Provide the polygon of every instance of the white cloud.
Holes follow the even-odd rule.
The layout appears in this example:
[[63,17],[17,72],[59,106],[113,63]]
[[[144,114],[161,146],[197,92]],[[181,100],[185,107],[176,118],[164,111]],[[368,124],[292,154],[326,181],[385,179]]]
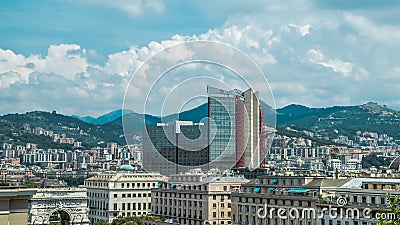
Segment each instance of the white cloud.
[[349,62],[345,62],[341,60],[337,59],[333,59],[326,62],[319,62],[319,64],[325,67],[331,68],[334,72],[339,72],[345,75],[346,76],[350,74],[352,72],[353,64]]
[[347,76],[351,74],[353,70],[353,65],[351,62],[347,62],[337,59],[335,59],[325,60],[325,57],[323,53],[319,51],[314,49],[309,49],[306,54],[309,58],[309,61],[313,63],[318,64],[327,68],[329,68],[336,72],[342,73],[343,75]]
[[[365,100],[374,100],[381,96],[387,97],[382,103],[395,101],[400,92],[391,88],[400,75],[398,64],[400,53],[396,51],[400,37],[400,29],[395,25],[375,20],[365,12],[358,11],[318,10],[308,0],[302,4],[292,1],[284,3],[276,0],[268,2],[256,0],[249,3],[233,3],[225,1],[210,2],[199,1],[199,9],[205,9],[211,18],[213,12],[220,11],[228,18],[223,25],[199,34],[187,35],[177,34],[168,39],[159,41],[149,41],[145,46],[131,46],[125,50],[109,54],[102,66],[88,62],[88,57],[98,57],[96,52],[88,50],[76,44],[51,45],[46,56],[34,55],[25,57],[10,50],[0,49],[0,88],[2,92],[0,112],[8,112],[5,103],[13,102],[13,111],[39,109],[49,110],[53,107],[66,113],[72,113],[76,110],[83,115],[97,115],[121,107],[123,95],[131,75],[149,57],[165,48],[185,41],[208,40],[223,42],[233,46],[251,56],[267,76],[273,87],[278,107],[295,102],[312,106],[325,106],[335,104],[358,104]],[[161,1],[104,1],[85,0],[86,2],[116,9],[133,16],[164,12],[166,8]],[[140,74],[140,83],[130,91],[136,99],[145,98],[144,89],[152,85],[152,76],[147,74]],[[193,53],[188,50],[182,49],[181,53],[164,59],[178,62],[184,57]],[[173,77],[160,87],[160,94],[165,94],[176,81]],[[227,76],[212,68],[204,71],[211,73],[216,72],[215,76],[222,81],[228,81]],[[202,53],[212,55],[217,53],[205,49]],[[293,7],[294,3],[300,7]]]
[[297,32],[301,34],[301,36],[305,36],[309,34],[310,34],[311,25],[309,24],[304,25],[302,26],[294,24],[289,24],[288,27],[294,28]]
[[85,56],[86,50],[75,44],[62,44],[58,45],[52,45],[49,47],[47,56],[43,59],[36,56],[31,56],[26,60],[31,63],[35,66],[35,71],[46,73],[54,73],[63,75],[69,79],[75,79],[76,74],[81,73],[85,73],[86,69],[89,65]]

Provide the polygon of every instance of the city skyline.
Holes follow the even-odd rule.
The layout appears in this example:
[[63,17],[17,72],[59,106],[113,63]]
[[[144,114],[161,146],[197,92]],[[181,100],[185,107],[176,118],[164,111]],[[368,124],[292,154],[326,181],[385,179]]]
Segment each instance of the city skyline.
[[[398,80],[400,69],[397,64],[400,56],[395,50],[400,37],[399,20],[396,13],[400,7],[399,3],[391,1],[368,2],[360,1],[314,1],[296,2],[258,1],[230,3],[226,2],[208,3],[198,1],[187,3],[181,1],[172,3],[157,1],[150,3],[139,1],[116,1],[111,4],[106,1],[58,2],[1,2],[1,15],[5,18],[0,24],[3,34],[0,40],[0,88],[2,92],[0,114],[38,110],[55,111],[68,115],[72,114],[98,116],[121,107],[127,83],[135,70],[145,59],[163,48],[185,41],[210,40],[226,43],[246,53],[260,66],[271,86],[278,108],[293,103],[315,107],[322,107],[334,105],[357,105],[372,101],[387,105],[391,108],[400,109],[400,103],[396,98],[398,94],[395,86]],[[227,75],[217,70],[211,70],[223,78]],[[165,83],[166,88],[171,88],[172,83]]]

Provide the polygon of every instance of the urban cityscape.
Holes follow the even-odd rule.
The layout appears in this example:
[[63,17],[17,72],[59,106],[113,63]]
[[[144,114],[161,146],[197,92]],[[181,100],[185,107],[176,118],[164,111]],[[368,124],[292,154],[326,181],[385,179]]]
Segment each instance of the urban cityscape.
[[42,0],[35,2],[0,2],[1,28],[4,32],[0,40],[0,214],[0,225],[175,225],[393,225],[400,224],[400,105],[396,85],[400,76],[398,44],[400,33],[397,11],[400,4],[390,1],[275,1],[200,2],[176,1],[55,1]]

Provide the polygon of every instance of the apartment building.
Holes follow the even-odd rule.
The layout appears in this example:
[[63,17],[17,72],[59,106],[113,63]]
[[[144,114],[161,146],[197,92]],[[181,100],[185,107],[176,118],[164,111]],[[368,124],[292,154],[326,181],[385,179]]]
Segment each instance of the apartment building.
[[92,223],[101,219],[111,222],[115,218],[121,216],[139,216],[148,214],[151,210],[151,190],[157,187],[158,184],[167,178],[157,173],[149,173],[141,170],[130,165],[122,165],[118,172],[105,172],[85,180],[85,187],[87,188],[88,196],[89,218]]
[[[354,178],[335,189],[329,191],[325,198],[317,200],[317,206],[320,217],[317,224],[320,225],[371,225],[379,223],[378,215],[382,215],[389,220],[390,218],[394,218],[394,214],[388,209],[389,203],[387,199],[387,194],[396,195],[400,195],[400,179],[372,178]],[[336,211],[336,214],[331,213],[327,210],[322,210],[329,208]]]
[[192,172],[186,174],[172,175],[168,181],[164,183],[158,188],[152,190],[152,201],[153,205],[152,212],[153,215],[174,220],[180,224],[196,225],[205,224],[231,224],[231,192],[239,191],[240,186],[248,182],[247,179],[240,177],[221,176],[209,175],[199,172],[196,174]]
[[316,204],[320,195],[324,194],[326,189],[330,189],[348,181],[345,179],[336,179],[321,177],[289,176],[261,176],[242,186],[239,192],[232,193],[232,224],[260,225],[317,225],[317,218],[313,218],[316,213]]

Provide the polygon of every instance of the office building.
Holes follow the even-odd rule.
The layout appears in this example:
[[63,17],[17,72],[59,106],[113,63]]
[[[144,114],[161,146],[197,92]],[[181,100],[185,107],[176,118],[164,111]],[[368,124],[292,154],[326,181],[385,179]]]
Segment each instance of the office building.
[[208,127],[203,123],[194,123],[191,121],[175,121],[168,123],[158,123],[157,126],[148,126],[144,128],[143,149],[143,168],[148,171],[158,172],[167,175],[176,174],[188,171],[194,168],[200,168],[207,172],[208,168],[209,157],[208,134]]
[[[316,209],[317,197],[324,192],[324,189],[336,187],[339,184],[343,184],[347,180],[341,180],[325,179],[321,177],[285,176],[261,176],[242,186],[241,190],[232,194],[232,222],[235,224],[263,224],[278,225],[282,224],[295,225],[316,225],[318,221],[314,218],[302,217],[302,212],[309,213],[308,209]],[[288,217],[287,211],[290,209],[299,213],[298,217],[292,219]],[[287,210],[283,217],[277,214],[279,209],[283,210]]]
[[[334,189],[327,190],[327,194],[325,198],[319,199],[317,203],[317,210],[321,218],[318,221],[318,225],[338,224],[343,225],[373,225],[379,223],[378,215],[383,215],[387,220],[391,219],[395,219],[395,216],[388,207],[389,203],[387,199],[387,194],[396,195],[400,195],[400,179],[376,178],[354,178]],[[321,210],[334,206],[333,207],[337,209],[337,217],[330,215],[328,211]]]
[[138,216],[145,215],[151,211],[151,190],[157,187],[158,183],[166,178],[158,173],[148,173],[129,165],[121,165],[119,172],[105,172],[85,180],[85,186],[87,189],[89,213],[89,218],[92,224],[93,223],[101,219],[111,222],[115,218],[122,216]]
[[253,169],[263,166],[266,153],[266,127],[264,123],[264,110],[260,103],[259,94],[251,89],[243,92],[236,89],[228,91],[208,86],[208,104],[209,108],[208,112],[209,122],[210,161],[211,168],[217,168],[222,170],[234,167],[247,167]]
[[199,172],[192,171],[191,173],[172,175],[168,181],[164,183],[158,188],[152,190],[152,200],[153,206],[152,211],[152,215],[158,216],[176,221],[180,224],[194,225],[213,224],[231,224],[231,193],[240,189],[240,186],[249,180],[239,177],[224,177],[209,175]]

